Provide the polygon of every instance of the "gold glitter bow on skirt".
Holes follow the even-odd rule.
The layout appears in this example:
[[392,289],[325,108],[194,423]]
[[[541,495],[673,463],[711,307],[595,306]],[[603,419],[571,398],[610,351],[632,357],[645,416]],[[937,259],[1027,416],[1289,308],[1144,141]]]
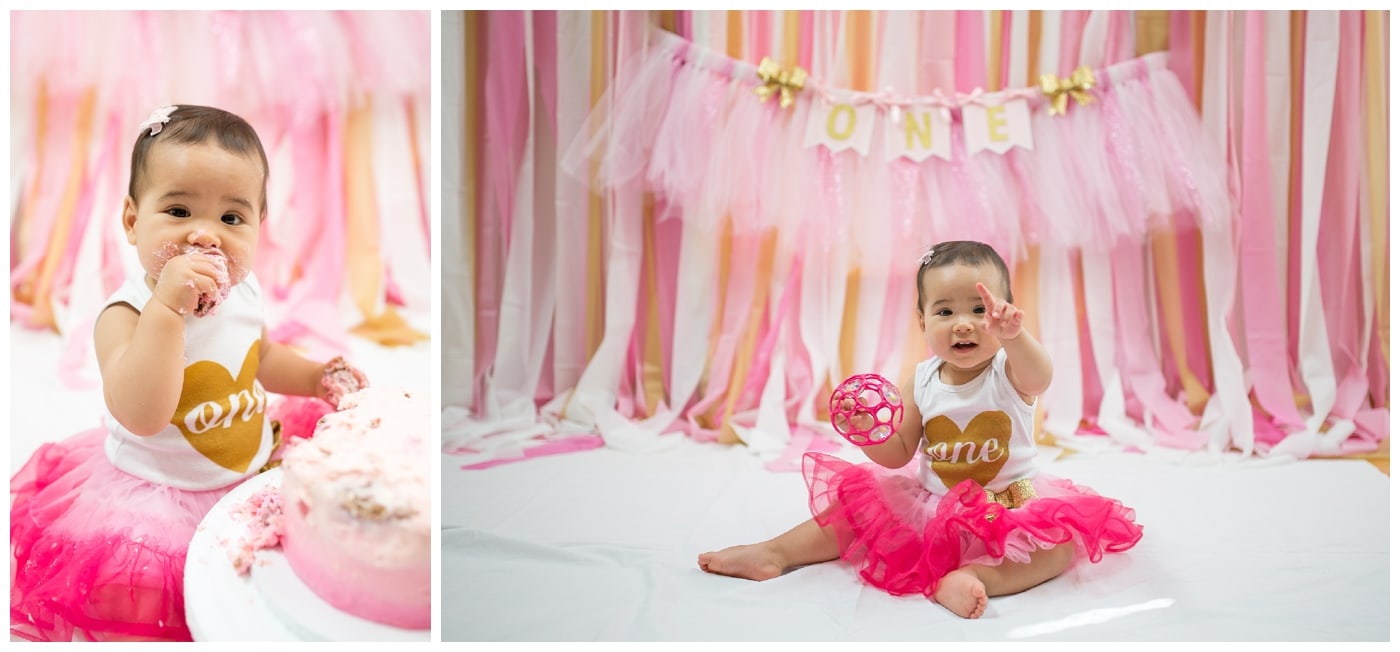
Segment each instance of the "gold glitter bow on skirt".
[[777,62],[768,57],[764,57],[760,63],[757,72],[758,76],[763,83],[754,89],[759,98],[760,102],[765,102],[776,93],[780,98],[779,103],[781,108],[788,108],[794,103],[794,92],[803,90],[807,76],[807,72],[799,66],[789,71],[784,71],[779,68]]
[[1069,97],[1073,97],[1081,105],[1093,102],[1093,97],[1088,91],[1094,87],[1096,81],[1092,70],[1086,66],[1079,66],[1068,78],[1059,78],[1053,74],[1045,74],[1041,76],[1040,88],[1043,94],[1050,99],[1050,115],[1061,115],[1065,114]]
[[988,501],[998,503],[1009,509],[1014,509],[1020,507],[1030,500],[1036,498],[1037,494],[1029,478],[1022,478],[1012,483],[1000,492],[994,492],[984,488]]

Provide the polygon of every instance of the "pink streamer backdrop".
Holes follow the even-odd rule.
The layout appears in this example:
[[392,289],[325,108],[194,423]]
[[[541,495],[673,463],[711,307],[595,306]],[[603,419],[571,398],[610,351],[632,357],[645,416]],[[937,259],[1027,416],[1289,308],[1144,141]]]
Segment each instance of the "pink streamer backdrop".
[[[1107,393],[1098,354],[1117,372],[1125,415],[1160,447],[1200,451],[1209,445],[1200,403],[1188,403],[1186,372],[1213,395],[1222,359],[1209,338],[1230,337],[1254,402],[1256,428],[1248,454],[1267,454],[1271,446],[1303,427],[1298,336],[1299,260],[1308,255],[1318,261],[1337,393],[1333,423],[1355,421],[1358,429],[1343,446],[1346,453],[1373,450],[1388,434],[1388,361],[1380,352],[1376,327],[1362,322],[1362,267],[1360,229],[1367,142],[1381,136],[1362,132],[1363,47],[1361,12],[1341,12],[1335,112],[1326,134],[1329,145],[1318,250],[1300,251],[1298,186],[1288,187],[1289,206],[1275,206],[1273,165],[1299,165],[1271,160],[1271,113],[1265,87],[1267,45],[1291,34],[1268,27],[1259,12],[1165,12],[1165,61],[1181,88],[1147,85],[1146,102],[1222,103],[1221,124],[1197,124],[1193,142],[1124,139],[1145,109],[1117,95],[1150,73],[1140,59],[1095,91],[1099,122],[1087,121],[1088,109],[1036,123],[1037,152],[957,158],[929,177],[904,160],[886,164],[877,141],[871,154],[817,152],[810,155],[786,136],[807,110],[754,109],[751,72],[764,55],[778,60],[790,38],[813,87],[842,83],[903,64],[916,87],[889,89],[902,96],[973,91],[988,86],[991,48],[998,47],[996,78],[1017,89],[1029,47],[1012,47],[1018,12],[1001,12],[999,33],[989,33],[990,11],[908,11],[917,21],[910,52],[883,52],[881,35],[889,17],[874,13],[869,53],[848,51],[848,11],[665,12],[682,37],[700,39],[679,52],[667,79],[648,80],[646,109],[610,89],[612,112],[629,112],[619,134],[641,149],[588,151],[604,157],[603,179],[559,174],[555,183],[595,183],[608,221],[641,227],[635,200],[618,193],[650,192],[654,208],[651,238],[641,243],[653,260],[649,278],[608,279],[636,289],[629,343],[615,362],[587,357],[552,363],[619,368],[612,410],[638,421],[646,416],[648,364],[659,364],[663,396],[674,422],[661,428],[709,441],[719,437],[731,405],[732,424],[749,428],[767,416],[787,421],[786,443],[769,467],[788,470],[801,451],[841,445],[823,424],[823,390],[849,373],[876,372],[892,376],[925,352],[909,350],[913,252],[951,235],[993,240],[1020,275],[1037,273],[1022,257],[1050,237],[1067,243],[1078,329],[1084,421],[1065,438],[1103,435],[1098,413]],[[1074,11],[1039,12],[1059,33],[1037,35],[1059,51],[1053,72],[1067,76],[1090,55],[1101,69],[1139,56],[1138,12]],[[498,330],[522,326],[501,321],[499,245],[515,169],[489,171],[482,185],[496,199],[480,206],[476,292],[478,352],[489,349]],[[608,40],[591,45],[617,64],[602,80],[612,89],[635,89],[631,61],[646,61],[641,41],[659,13],[603,13],[611,24]],[[520,46],[509,26],[492,17],[486,66],[488,115],[514,115]],[[1103,175],[1139,181],[1053,205],[1047,196],[1014,199],[985,188],[1021,189],[1047,173],[1048,150],[1062,152],[1062,183]],[[714,261],[724,260],[707,292],[706,338],[673,338],[694,308],[678,300],[681,286],[702,268],[684,265],[681,252],[702,237]],[[1110,256],[1112,296],[1091,298],[1110,311],[1114,342],[1097,342],[1085,309],[1083,266],[1090,256]],[[518,166],[513,123],[487,123],[479,159],[494,167]],[[1199,224],[1220,219],[1233,241],[1233,274],[1207,260]],[[689,395],[669,384],[687,371],[680,347],[706,351],[699,383]],[[1216,187],[1227,200],[1201,213],[1186,210],[1151,184],[1164,180],[1173,195],[1207,201]],[[1160,164],[1164,153],[1223,171],[1202,180]],[[680,78],[694,67],[716,75],[702,93]],[[1219,53],[1201,46],[1206,28],[1220,27],[1228,46]],[[1007,212],[1015,211],[1015,229],[964,216]],[[585,62],[561,61],[556,76],[593,75]],[[761,397],[779,372],[781,415]],[[538,406],[574,391],[542,382]],[[1200,71],[1212,69],[1225,86],[1200,89]],[[1214,297],[1240,297],[1208,313],[1206,287]],[[760,256],[769,255],[777,279],[758,275]],[[650,327],[661,337],[659,359],[649,358]],[[490,356],[477,355],[477,378],[488,378]],[[571,39],[537,24],[535,39]],[[588,424],[605,440],[614,435],[600,421]],[[606,178],[610,172],[635,185],[625,188]],[[1273,235],[1280,218],[1287,238],[1277,243]],[[1114,154],[1074,156],[1076,147]],[[591,270],[575,267],[567,276],[586,279]],[[1290,139],[1301,142],[1300,127],[1288,125]],[[1106,233],[1103,248],[1083,247]]]

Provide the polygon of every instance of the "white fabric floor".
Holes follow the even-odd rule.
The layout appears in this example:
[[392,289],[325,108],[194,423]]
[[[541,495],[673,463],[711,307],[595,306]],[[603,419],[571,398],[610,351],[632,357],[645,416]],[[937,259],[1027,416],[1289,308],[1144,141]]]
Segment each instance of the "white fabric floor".
[[[698,552],[770,538],[809,516],[801,474],[771,472],[745,450],[684,440],[660,453],[632,454],[606,448],[515,462],[482,470],[462,471],[460,458],[442,456],[442,640],[507,641],[661,640],[868,641],[1385,641],[1390,639],[1390,478],[1364,461],[1322,460],[1265,465],[1187,464],[1118,453],[1081,453],[1042,463],[1043,469],[1117,498],[1136,510],[1145,538],[1131,551],[1075,566],[1059,578],[1017,595],[993,598],[983,619],[965,621],[919,596],[894,597],[861,584],[849,566],[839,561],[802,568],[760,583],[706,574],[695,565]],[[852,446],[840,455],[862,460]]]

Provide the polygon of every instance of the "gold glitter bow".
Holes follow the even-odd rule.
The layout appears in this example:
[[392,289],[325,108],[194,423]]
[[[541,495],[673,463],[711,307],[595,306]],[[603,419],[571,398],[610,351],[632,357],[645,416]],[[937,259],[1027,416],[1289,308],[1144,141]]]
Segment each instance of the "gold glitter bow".
[[1012,483],[1000,492],[994,492],[984,489],[989,502],[995,502],[1001,504],[1009,509],[1019,508],[1031,499],[1036,498],[1037,494],[1029,478],[1022,478]]
[[1093,97],[1087,92],[1094,87],[1095,81],[1093,73],[1088,66],[1080,66],[1074,70],[1070,77],[1060,78],[1053,74],[1045,74],[1041,76],[1040,88],[1043,94],[1050,98],[1050,115],[1063,115],[1066,111],[1068,98],[1072,96],[1081,105],[1093,102]]
[[[1038,496],[1029,478],[1022,478],[1012,483],[1006,488],[999,492],[993,492],[988,489],[984,489],[989,503],[994,502],[1002,505],[1008,509],[1016,509]],[[994,521],[998,512],[992,512],[985,515],[988,521]]]
[[760,102],[765,102],[776,93],[780,96],[780,107],[785,108],[792,106],[794,92],[803,90],[807,76],[807,72],[799,66],[794,68],[790,71],[784,71],[780,69],[777,63],[768,57],[764,57],[760,63],[757,72],[758,76],[763,83],[754,89],[759,98]]

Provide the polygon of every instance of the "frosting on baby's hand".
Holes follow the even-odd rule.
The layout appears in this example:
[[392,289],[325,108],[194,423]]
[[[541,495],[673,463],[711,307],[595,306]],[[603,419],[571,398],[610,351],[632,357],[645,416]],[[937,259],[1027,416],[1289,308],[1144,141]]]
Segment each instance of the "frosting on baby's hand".
[[342,356],[338,356],[325,364],[320,381],[326,393],[325,400],[333,406],[338,408],[343,397],[364,388],[369,385],[366,375],[356,368],[348,364]]
[[200,293],[196,307],[193,313],[195,317],[203,317],[214,313],[217,306],[227,298],[231,290],[229,271],[226,257],[220,253],[205,253],[214,262],[217,271],[216,278],[216,290],[214,294]]

